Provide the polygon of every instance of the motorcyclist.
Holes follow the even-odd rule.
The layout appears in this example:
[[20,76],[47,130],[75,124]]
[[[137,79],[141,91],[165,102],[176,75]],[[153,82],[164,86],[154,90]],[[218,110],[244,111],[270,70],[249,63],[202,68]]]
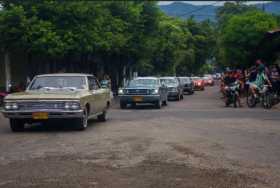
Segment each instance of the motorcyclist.
[[270,87],[272,87],[272,85],[269,79],[268,78],[267,74],[265,72],[265,66],[263,64],[259,64],[257,70],[258,68],[257,76],[256,74],[256,79],[254,81],[250,82],[250,89],[252,93],[253,93],[256,98],[257,96],[257,92],[262,90],[264,86],[265,83],[267,82]]
[[[238,80],[236,76],[236,72],[231,70],[228,70],[228,74],[226,74],[226,76],[224,78],[224,86],[228,86],[229,88],[232,84],[236,83],[240,85],[240,81]],[[237,101],[239,105],[239,107],[243,107],[242,106],[240,98],[240,91],[238,88],[237,93]],[[226,99],[227,100],[228,100],[227,96]]]

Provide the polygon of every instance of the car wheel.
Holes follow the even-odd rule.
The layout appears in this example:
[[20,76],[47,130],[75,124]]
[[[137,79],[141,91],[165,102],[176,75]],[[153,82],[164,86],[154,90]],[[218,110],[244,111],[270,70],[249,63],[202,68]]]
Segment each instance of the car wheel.
[[265,94],[263,98],[262,104],[265,109],[269,109],[272,108],[272,98],[270,94]]
[[161,100],[158,100],[155,104],[156,109],[160,109],[162,104]]
[[24,122],[22,120],[18,119],[10,119],[10,127],[13,132],[20,132],[24,131]]
[[83,117],[76,120],[76,126],[77,130],[85,130],[87,128],[88,124],[88,114],[87,110],[84,110]]
[[105,111],[104,110],[102,114],[97,116],[98,121],[103,122],[105,122],[107,119],[107,112]]
[[247,100],[246,98],[247,102],[247,104],[249,108],[251,108],[255,107],[257,103],[257,99],[255,97],[252,92],[249,92],[247,96]]
[[125,109],[127,106],[127,104],[123,102],[120,102],[120,107],[121,109]]

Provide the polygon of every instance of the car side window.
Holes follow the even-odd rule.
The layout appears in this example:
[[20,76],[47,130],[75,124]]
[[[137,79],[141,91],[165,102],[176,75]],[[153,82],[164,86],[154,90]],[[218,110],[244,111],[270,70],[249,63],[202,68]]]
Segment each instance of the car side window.
[[100,88],[100,86],[97,80],[93,77],[88,77],[89,90],[96,90]]

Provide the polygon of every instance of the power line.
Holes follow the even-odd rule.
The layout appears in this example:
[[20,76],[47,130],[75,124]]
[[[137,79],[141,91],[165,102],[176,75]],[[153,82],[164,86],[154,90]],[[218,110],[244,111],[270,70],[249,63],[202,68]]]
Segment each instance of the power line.
[[191,11],[186,13],[184,13],[180,15],[175,15],[180,17],[185,16],[191,14],[206,8],[210,6],[213,6],[221,2],[217,1],[219,2],[216,1],[215,3],[207,5],[204,6]]

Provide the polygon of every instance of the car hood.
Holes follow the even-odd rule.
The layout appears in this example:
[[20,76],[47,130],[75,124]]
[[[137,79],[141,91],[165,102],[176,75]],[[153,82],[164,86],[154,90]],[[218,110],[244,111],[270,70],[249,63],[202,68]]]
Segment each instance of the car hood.
[[4,99],[9,100],[31,100],[54,99],[60,100],[75,99],[79,99],[80,93],[80,91],[24,91],[26,92],[21,92],[10,94]]
[[156,89],[159,87],[153,86],[136,86],[134,87],[127,87],[123,89]]

